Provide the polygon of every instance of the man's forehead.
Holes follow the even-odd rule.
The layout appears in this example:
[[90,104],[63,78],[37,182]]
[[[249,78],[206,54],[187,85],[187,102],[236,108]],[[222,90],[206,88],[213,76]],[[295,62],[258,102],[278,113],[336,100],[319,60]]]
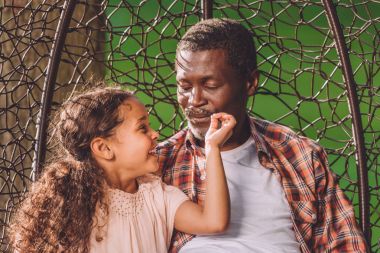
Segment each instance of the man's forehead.
[[193,52],[193,51],[182,50],[177,53],[176,58],[176,62],[175,66],[177,74],[177,78],[186,75],[190,73],[198,73],[204,75],[211,75],[216,72],[220,71],[226,66],[223,60],[225,55],[224,50],[219,49],[217,50],[211,50],[197,51]]
[[227,51],[223,49],[211,49],[207,50],[192,51],[188,50],[178,50],[176,53],[176,63],[202,62],[205,62],[210,61],[210,58],[223,58],[227,56]]

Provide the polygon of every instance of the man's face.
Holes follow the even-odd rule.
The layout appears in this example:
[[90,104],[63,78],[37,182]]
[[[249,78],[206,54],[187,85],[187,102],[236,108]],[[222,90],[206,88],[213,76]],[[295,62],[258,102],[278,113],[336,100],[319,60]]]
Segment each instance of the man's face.
[[227,62],[227,52],[221,49],[214,49],[194,52],[183,50],[177,52],[176,59],[176,67],[177,93],[178,101],[186,116],[189,128],[197,139],[203,140],[209,126],[211,114],[218,112],[225,112],[233,115],[236,119],[238,123],[245,117],[246,109],[245,107],[248,95],[248,85],[246,80],[240,76],[236,70]]

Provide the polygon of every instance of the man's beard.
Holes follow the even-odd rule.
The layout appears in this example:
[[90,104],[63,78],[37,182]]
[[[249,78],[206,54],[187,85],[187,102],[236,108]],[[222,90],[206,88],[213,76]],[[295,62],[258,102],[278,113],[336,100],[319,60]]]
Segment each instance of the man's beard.
[[188,126],[190,130],[196,139],[201,140],[199,141],[203,141],[205,140],[205,136],[207,132],[208,128],[209,127],[204,127],[202,128],[193,126],[192,124],[188,119]]
[[195,115],[203,115],[207,117],[209,117],[214,113],[210,111],[202,108],[198,108],[190,107],[191,108],[186,108],[184,111],[185,114],[188,122],[188,126],[190,130],[196,139],[203,141],[205,140],[205,136],[209,127],[209,123],[207,126],[201,127],[197,127],[193,125],[190,118],[194,116]]

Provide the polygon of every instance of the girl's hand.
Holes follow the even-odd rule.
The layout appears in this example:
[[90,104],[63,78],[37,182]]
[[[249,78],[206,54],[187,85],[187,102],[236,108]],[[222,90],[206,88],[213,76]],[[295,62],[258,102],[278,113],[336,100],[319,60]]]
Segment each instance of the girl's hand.
[[176,212],[174,225],[176,229],[185,233],[202,235],[221,233],[227,229],[230,219],[230,201],[228,187],[223,165],[220,149],[232,134],[232,131],[236,124],[235,117],[225,113],[212,114],[210,126],[205,137],[205,147],[206,155],[205,164],[207,177],[206,186],[206,193],[203,207],[189,200],[180,205]]
[[210,126],[207,132],[205,137],[206,153],[209,148],[216,147],[220,148],[231,136],[234,128],[236,124],[236,120],[235,119],[232,115],[225,113],[217,113],[212,115],[211,116],[211,121]]

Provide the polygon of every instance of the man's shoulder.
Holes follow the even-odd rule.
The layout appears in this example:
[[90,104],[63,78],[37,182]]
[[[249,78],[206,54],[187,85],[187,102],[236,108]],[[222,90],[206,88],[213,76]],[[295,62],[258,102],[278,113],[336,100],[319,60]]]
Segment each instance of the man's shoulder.
[[289,127],[281,124],[276,123],[266,120],[255,118],[250,118],[255,127],[257,132],[266,143],[275,148],[282,147],[290,145],[295,145],[293,144],[299,145],[301,144],[312,149],[321,149],[321,146],[315,141],[309,138],[304,136],[297,133]]
[[267,120],[255,118],[251,118],[251,120],[254,125],[258,135],[259,135],[267,141],[267,142],[275,144],[280,144],[295,138],[299,138],[303,137],[297,134],[297,133],[287,126],[269,121]]

